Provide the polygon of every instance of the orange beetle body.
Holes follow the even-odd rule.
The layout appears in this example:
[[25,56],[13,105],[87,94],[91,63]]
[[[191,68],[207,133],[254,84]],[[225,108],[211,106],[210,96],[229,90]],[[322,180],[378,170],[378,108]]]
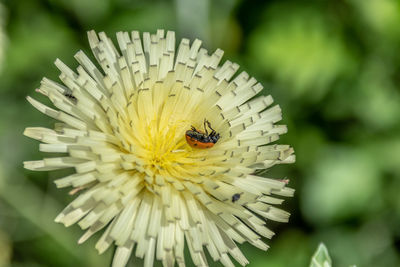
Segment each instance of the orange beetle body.
[[187,134],[186,135],[186,140],[187,142],[191,147],[203,149],[206,148],[210,148],[214,146],[214,143],[210,142],[204,142],[197,140],[198,139],[192,137]]
[[[219,133],[217,133],[211,128],[211,124],[206,120],[204,120],[204,123],[205,133],[202,132],[198,130],[194,127],[192,126],[191,130],[186,131],[185,137],[187,142],[191,147],[196,148],[204,149],[213,147],[220,137]],[[206,127],[207,126],[211,129],[211,133],[209,135]]]

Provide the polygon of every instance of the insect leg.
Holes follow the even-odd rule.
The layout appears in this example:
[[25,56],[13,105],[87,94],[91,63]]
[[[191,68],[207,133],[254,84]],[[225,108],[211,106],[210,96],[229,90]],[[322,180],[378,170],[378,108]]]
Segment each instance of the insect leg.
[[209,123],[205,118],[204,120],[204,125],[205,133],[208,137],[208,133],[207,129],[206,124],[209,125]]
[[210,122],[205,120],[205,121],[210,129],[212,130],[210,134],[210,136],[212,136],[216,135],[216,131],[211,127],[211,123]]

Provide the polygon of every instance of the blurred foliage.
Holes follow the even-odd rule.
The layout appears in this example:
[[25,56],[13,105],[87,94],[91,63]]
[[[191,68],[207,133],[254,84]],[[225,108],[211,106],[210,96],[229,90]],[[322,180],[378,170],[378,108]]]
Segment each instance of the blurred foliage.
[[[277,235],[269,243],[271,247],[268,252],[262,252],[247,244],[241,246],[253,266],[273,267],[308,266],[312,253],[321,241],[328,246],[334,266],[372,266],[377,267],[400,266],[400,200],[398,193],[400,186],[400,6],[399,0],[257,0],[251,1],[217,0],[181,1],[95,0],[5,0],[0,15],[0,27],[4,27],[4,34],[0,29],[0,49],[5,56],[0,77],[0,203],[0,266],[109,266],[112,250],[99,257],[93,246],[98,235],[82,245],[75,244],[83,231],[74,226],[69,229],[54,223],[53,219],[73,197],[67,195],[68,190],[56,190],[52,181],[62,172],[36,173],[22,170],[22,160],[41,159],[37,143],[22,136],[25,126],[52,126],[53,122],[29,106],[24,97],[33,94],[43,76],[57,80],[58,73],[52,62],[58,57],[72,67],[78,66],[72,56],[80,49],[89,52],[86,30],[106,31],[110,36],[120,30],[154,31],[158,28],[177,30],[177,37],[201,38],[206,48],[213,50],[219,47],[226,51],[226,58],[242,64],[242,69],[255,76],[266,87],[264,94],[271,94],[283,108],[284,122],[290,129],[280,142],[293,145],[297,155],[297,164],[275,167],[267,175],[273,177],[289,177],[291,186],[297,189],[295,198],[286,200],[284,208],[293,214],[289,224],[271,224]],[[131,266],[140,265],[141,260],[133,260]]]
[[4,54],[4,52],[6,44],[7,43],[6,36],[4,33],[4,28],[5,12],[2,4],[0,2],[0,72],[2,69]]
[[266,9],[263,21],[253,33],[249,44],[255,63],[267,73],[275,77],[277,81],[291,93],[289,97],[313,100],[319,100],[326,94],[334,80],[351,74],[356,66],[349,49],[345,45],[340,30],[340,26],[324,12],[319,12],[316,7],[283,3],[277,3]]

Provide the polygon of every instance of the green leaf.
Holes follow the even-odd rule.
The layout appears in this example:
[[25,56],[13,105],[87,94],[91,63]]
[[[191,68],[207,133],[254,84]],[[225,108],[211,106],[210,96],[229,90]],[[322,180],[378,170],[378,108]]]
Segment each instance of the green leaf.
[[327,249],[325,245],[322,243],[321,243],[318,248],[316,252],[314,254],[311,260],[310,267],[330,267],[332,266],[332,262]]

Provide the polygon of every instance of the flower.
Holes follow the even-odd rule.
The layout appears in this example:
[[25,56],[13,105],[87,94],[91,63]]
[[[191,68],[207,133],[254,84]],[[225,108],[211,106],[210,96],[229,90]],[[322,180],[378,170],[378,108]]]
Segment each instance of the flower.
[[[137,257],[144,258],[144,266],[152,266],[155,258],[162,261],[163,266],[184,265],[185,239],[195,266],[207,266],[204,246],[215,261],[219,260],[224,266],[233,266],[229,255],[242,265],[249,263],[235,244],[248,242],[264,251],[269,247],[261,240],[261,236],[271,238],[274,233],[265,226],[265,219],[286,222],[290,214],[273,206],[283,201],[271,195],[290,196],[294,193],[283,181],[260,177],[257,173],[276,164],[294,162],[293,149],[287,145],[268,145],[288,130],[284,125],[274,125],[282,118],[279,106],[269,107],[273,103],[271,96],[256,96],[263,87],[245,72],[233,77],[239,66],[229,61],[219,66],[224,51],[219,49],[209,56],[198,39],[191,43],[183,38],[175,54],[175,32],[158,30],[156,34],[144,33],[142,42],[138,31],[117,33],[119,50],[103,32],[97,35],[94,31],[88,33],[90,46],[96,59],[101,67],[100,71],[81,50],[74,56],[80,64],[75,72],[57,59],[55,63],[61,72],[60,78],[64,85],[44,78],[38,91],[48,97],[57,109],[46,106],[30,97],[28,101],[38,110],[59,121],[54,130],[45,128],[26,128],[24,135],[41,141],[40,151],[66,153],[67,156],[24,162],[24,167],[31,170],[46,171],[65,168],[75,168],[76,173],[55,181],[57,187],[73,186],[72,194],[79,193],[78,197],[69,204],[55,220],[69,226],[76,223],[87,232],[79,239],[80,244],[102,229],[106,229],[95,246],[101,254],[113,243],[117,246],[112,266],[124,266],[133,252]],[[212,127],[221,136],[212,147],[203,149],[191,147],[184,136],[194,126],[201,137],[205,136],[206,127]]]

